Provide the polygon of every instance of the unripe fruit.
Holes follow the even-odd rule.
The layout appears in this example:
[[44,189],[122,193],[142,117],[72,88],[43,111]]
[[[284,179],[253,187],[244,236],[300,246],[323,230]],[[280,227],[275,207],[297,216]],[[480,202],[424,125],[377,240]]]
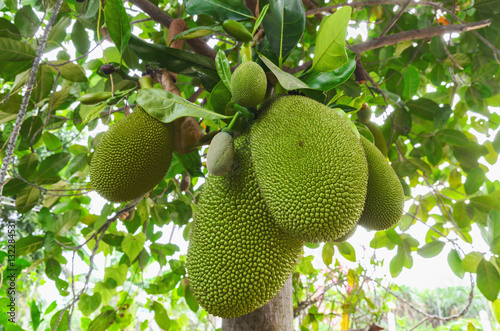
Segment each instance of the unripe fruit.
[[358,121],[364,124],[368,123],[370,120],[372,112],[370,108],[367,106],[365,107],[366,104],[364,104],[362,108],[357,112]]
[[267,79],[264,70],[255,62],[248,61],[242,63],[234,72],[231,79],[231,90],[234,101],[241,106],[248,108],[255,107],[263,101],[266,93],[267,85]]
[[236,39],[237,41],[242,42],[248,42],[252,40],[253,39],[252,34],[248,31],[244,25],[240,23],[233,20],[225,20],[222,26],[224,31],[228,34]]
[[79,101],[83,104],[87,105],[91,105],[106,101],[107,100],[111,97],[112,97],[112,92],[103,91],[102,92],[88,93],[81,96],[78,100]]
[[214,176],[223,176],[230,170],[233,163],[234,157],[234,141],[233,137],[229,134],[225,132],[219,132],[213,139],[210,145],[207,155],[207,163],[206,161],[207,168],[210,174]]

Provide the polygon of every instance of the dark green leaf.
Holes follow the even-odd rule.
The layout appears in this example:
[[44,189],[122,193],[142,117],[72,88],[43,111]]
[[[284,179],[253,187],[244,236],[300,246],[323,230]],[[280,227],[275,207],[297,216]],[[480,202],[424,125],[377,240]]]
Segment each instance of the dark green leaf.
[[352,75],[356,67],[356,63],[353,55],[346,63],[339,68],[333,71],[322,73],[318,73],[312,72],[303,79],[310,88],[319,90],[328,91],[342,84],[349,79]]
[[45,272],[48,278],[54,280],[58,279],[59,275],[60,274],[62,269],[60,263],[56,260],[52,258],[51,258],[46,261],[46,265]]
[[86,32],[85,28],[81,22],[77,20],[74,24],[73,27],[71,34],[71,39],[75,48],[79,54],[86,54],[89,50],[90,46],[90,42],[87,31]]
[[40,236],[26,236],[28,237],[23,237],[18,239],[16,242],[16,255],[19,256],[26,255],[34,252],[43,247],[44,241],[44,237]]
[[55,237],[56,236],[63,236],[71,229],[80,221],[82,211],[78,209],[70,209],[63,214],[62,217],[58,218],[55,225],[54,230]]
[[217,72],[221,80],[227,88],[230,93],[231,91],[231,71],[229,62],[225,54],[222,50],[219,50],[217,54],[215,59],[217,70]]
[[16,210],[20,213],[25,213],[31,210],[38,202],[40,195],[40,191],[37,187],[31,186],[27,186],[18,193],[16,198],[15,203]]
[[121,54],[124,52],[129,40],[131,36],[131,30],[132,30],[130,22],[124,6],[122,0],[107,0],[105,4],[104,10],[104,14],[105,22],[109,32],[111,38]]
[[41,162],[36,175],[37,183],[53,183],[58,181],[59,179],[58,173],[65,167],[71,158],[71,153],[57,153],[59,154],[54,154],[46,158]]
[[58,22],[53,26],[49,34],[46,47],[44,53],[62,46],[62,42],[63,42],[66,36],[66,29],[71,23],[71,16],[65,16],[60,18]]
[[305,22],[304,8],[301,0],[276,1],[263,0],[259,2],[259,7],[262,8],[269,3],[269,8],[262,22],[266,36],[270,43],[281,64],[283,59],[295,48],[303,33]]
[[419,88],[420,83],[420,79],[418,71],[414,66],[410,65],[407,69],[403,76],[403,81],[404,87],[402,95],[403,99],[408,100],[412,98],[417,92]]
[[192,311],[196,313],[198,311],[199,307],[199,305],[191,290],[190,286],[188,285],[186,288],[185,295],[185,299],[188,306]]
[[460,131],[451,129],[445,129],[437,132],[436,135],[437,138],[446,143],[453,145],[464,145],[468,143],[468,139],[466,135]]
[[33,60],[36,54],[35,50],[28,44],[13,39],[7,38],[0,38],[0,61],[16,62],[20,62],[29,60]]
[[400,107],[395,110],[394,115],[394,121],[395,131],[399,134],[407,136],[411,131],[412,124],[412,120],[411,115],[407,110]]
[[21,38],[20,33],[16,26],[10,22],[10,21],[3,17],[1,17],[0,20],[0,37],[6,37],[11,39],[20,40]]
[[190,15],[205,14],[209,15],[221,21],[229,19],[236,20],[241,20],[253,17],[249,9],[244,5],[242,1],[234,0],[187,0],[186,5],[186,10]]
[[488,154],[488,150],[484,146],[480,145],[475,142],[469,142],[465,145],[457,146],[452,146],[453,154],[461,164],[465,169],[477,167],[479,165],[478,161],[480,157]]
[[38,164],[38,158],[37,154],[33,153],[30,153],[25,155],[19,160],[18,169],[20,176],[26,179],[30,178],[34,173]]
[[192,103],[181,97],[164,90],[156,88],[140,89],[136,98],[137,103],[152,116],[164,123],[168,123],[173,121],[178,118],[186,116],[199,117],[207,119],[214,119],[229,118],[230,116],[221,115]]
[[87,78],[85,72],[81,66],[77,64],[63,60],[55,60],[49,62],[51,70],[56,74],[60,73],[61,77],[70,81],[75,82],[87,82]]
[[481,292],[488,300],[493,301],[497,299],[500,289],[500,276],[495,266],[490,262],[483,258],[478,264],[477,269],[477,286]]
[[41,318],[41,313],[35,300],[32,300],[31,304],[30,305],[30,312],[32,327],[33,325],[33,330],[35,331],[37,330],[39,326],[41,321],[40,316]]
[[436,113],[440,111],[440,108],[438,104],[431,100],[423,98],[418,98],[420,99],[407,101],[406,104],[412,114],[413,114],[424,119],[432,121]]
[[226,115],[226,106],[230,101],[232,96],[225,84],[221,81],[214,87],[211,93],[208,98],[208,102],[214,111],[219,114]]

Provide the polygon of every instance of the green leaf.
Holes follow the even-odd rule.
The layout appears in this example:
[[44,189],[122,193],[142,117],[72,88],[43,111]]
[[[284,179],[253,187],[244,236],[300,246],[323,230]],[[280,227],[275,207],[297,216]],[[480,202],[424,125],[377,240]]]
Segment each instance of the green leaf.
[[500,299],[496,299],[493,303],[492,301],[492,310],[495,317],[498,323],[499,322],[500,324]]
[[116,317],[116,311],[113,309],[108,309],[99,314],[90,324],[88,328],[88,331],[103,331],[107,330],[110,325],[115,321]]
[[470,195],[478,191],[481,187],[486,179],[486,177],[484,171],[481,167],[475,167],[468,173],[466,181],[464,185],[464,187],[466,194]]
[[259,54],[260,58],[264,63],[272,72],[276,77],[283,88],[287,90],[301,89],[304,88],[308,89],[309,87],[308,85],[297,78],[288,73],[281,70],[268,59],[264,56]]
[[70,209],[63,214],[62,217],[58,218],[54,227],[54,232],[55,236],[63,236],[79,222],[81,218],[82,211],[77,209]]
[[51,258],[46,261],[46,265],[45,272],[48,278],[54,280],[58,279],[59,275],[60,274],[62,269],[60,263],[56,260],[52,258]]
[[31,304],[30,305],[30,310],[31,322],[33,327],[33,331],[36,331],[38,328],[40,324],[41,320],[40,321],[41,313],[35,300],[32,300]]
[[448,255],[447,260],[450,267],[456,276],[462,279],[463,279],[465,272],[465,270],[462,264],[462,261],[458,253],[455,249],[452,249]]
[[141,232],[135,236],[129,233],[125,235],[125,237],[122,243],[121,247],[124,253],[128,256],[130,261],[133,261],[139,254],[143,248],[146,240],[145,234]]
[[445,245],[445,242],[437,240],[428,243],[420,248],[419,248],[417,253],[421,256],[425,258],[429,258],[434,257],[440,254],[443,249]]
[[15,203],[16,210],[20,213],[25,213],[29,211],[38,203],[40,195],[40,191],[37,187],[29,186],[22,189],[18,194],[16,198]]
[[[125,281],[127,277],[128,269],[127,265],[125,264],[119,264],[121,265],[110,266],[112,267],[107,267],[105,270],[104,282],[106,283],[108,279],[112,279],[116,282],[116,286],[122,286]],[[134,259],[130,259],[131,261]]]
[[60,73],[61,77],[70,81],[75,82],[87,82],[87,78],[85,72],[81,66],[74,63],[63,60],[55,60],[49,62],[50,67],[53,72],[57,74]]
[[205,36],[212,34],[221,30],[221,26],[211,26],[209,27],[205,26],[196,26],[196,27],[186,30],[178,34],[173,38],[172,39],[169,46],[175,41],[178,40],[187,40]]
[[473,168],[479,165],[478,161],[480,157],[488,154],[487,148],[475,142],[469,142],[465,145],[457,146],[452,146],[453,154],[461,164],[462,167],[466,168]]
[[59,19],[57,23],[53,26],[49,34],[46,47],[44,52],[48,52],[52,50],[62,46],[62,42],[63,42],[66,36],[66,28],[70,25],[72,20],[70,16],[64,16]]
[[407,136],[411,131],[412,124],[412,120],[410,112],[400,107],[395,110],[394,117],[394,123],[395,131],[399,134]]
[[[55,313],[52,317],[50,321],[50,330],[53,331],[65,331],[69,330],[68,322],[69,318],[69,310],[67,309],[65,310],[60,310]],[[55,327],[56,323],[60,318],[60,321],[56,329]],[[62,313],[62,318],[61,316]]]
[[407,69],[403,76],[403,82],[404,86],[402,95],[403,99],[408,100],[412,98],[418,91],[420,83],[420,78],[419,74],[417,70],[414,66],[410,65]]
[[45,145],[49,151],[54,151],[60,149],[62,146],[62,142],[59,137],[58,137],[52,133],[47,131],[45,131],[42,135],[42,139]]
[[20,40],[21,38],[20,33],[17,27],[8,20],[6,18],[2,17],[1,19],[0,17],[0,37],[6,37],[11,39]]
[[248,8],[244,5],[242,1],[234,0],[187,0],[186,5],[186,12],[191,15],[206,14],[211,16],[220,21],[223,21],[228,19],[237,20],[241,20],[249,18],[253,18],[252,14]]
[[261,24],[269,8],[269,4],[267,4],[262,8],[260,10],[259,15],[254,25],[254,27],[252,31],[252,35],[254,35]]
[[326,266],[328,266],[333,262],[334,248],[333,244],[330,242],[326,242],[323,247],[322,254],[322,259]]
[[500,212],[500,199],[497,197],[490,195],[482,195],[484,196],[479,196],[471,198],[470,201],[471,205],[475,208],[476,208],[480,211],[485,213],[489,213],[492,210],[496,210],[494,211]]
[[90,315],[93,312],[100,306],[101,302],[101,297],[99,293],[95,293],[91,296],[85,293],[82,293],[79,298],[78,307],[82,313],[86,316]]
[[482,254],[478,252],[470,252],[464,256],[464,259],[462,260],[462,264],[466,272],[475,273],[476,273],[479,262],[484,258],[483,254]]
[[218,119],[229,118],[232,116],[225,116],[201,107],[188,101],[181,97],[164,90],[156,88],[139,89],[136,99],[137,103],[152,116],[164,123],[168,123],[173,121],[178,118],[185,116],[200,117],[206,119]]
[[105,22],[109,32],[111,38],[121,54],[124,52],[130,38],[132,29],[129,19],[122,1],[120,0],[107,0],[105,4],[104,11],[104,16]]
[[481,292],[488,300],[493,301],[497,300],[500,289],[500,276],[496,267],[490,262],[483,258],[478,264],[476,272],[477,272],[477,286]]
[[466,135],[462,132],[457,130],[449,129],[444,129],[442,130],[441,130],[436,133],[436,137],[442,141],[451,145],[464,145],[468,143],[468,139]]
[[231,71],[229,62],[223,50],[219,49],[219,50],[216,56],[215,60],[217,71],[217,72],[223,83],[227,88],[230,93],[231,93]]
[[73,28],[71,34],[71,39],[75,48],[79,54],[86,54],[89,50],[90,46],[90,42],[87,31],[86,30],[82,23],[78,20],[74,23]]
[[185,299],[188,306],[192,311],[196,313],[198,311],[199,307],[199,305],[191,290],[190,286],[189,285],[186,287],[185,294]]
[[339,68],[347,62],[347,56],[345,48],[347,29],[351,15],[352,7],[344,6],[329,17],[322,24],[316,39],[316,45],[311,70],[323,72],[328,72]]
[[65,167],[71,158],[71,153],[57,153],[50,156],[46,158],[41,162],[36,175],[37,183],[41,184],[50,183],[54,183],[58,181],[59,177],[58,173]]
[[389,267],[391,275],[394,278],[398,276],[402,271],[404,265],[405,259],[404,254],[399,248],[398,251],[396,255],[391,259]]
[[20,33],[26,37],[32,37],[36,31],[34,30],[40,28],[40,21],[36,13],[35,13],[30,5],[24,5],[15,15],[14,22],[15,26],[19,29]]
[[7,38],[0,38],[0,61],[17,62],[26,61],[30,61],[35,58],[36,52],[30,45],[13,39]]
[[317,89],[325,91],[328,91],[342,84],[348,80],[352,75],[356,67],[355,57],[351,56],[346,63],[339,68],[335,70],[328,72],[321,73],[313,72],[310,73],[303,79],[308,86],[313,89]]
[[280,0],[278,1],[260,0],[259,5],[260,9],[269,4],[269,8],[262,22],[266,36],[274,52],[278,56],[280,67],[284,58],[295,48],[303,33],[305,25],[305,21],[304,8],[301,0]]
[[17,240],[16,243],[16,255],[19,256],[26,255],[34,252],[43,247],[44,241],[44,237],[40,236],[25,236],[27,237],[22,237]]
[[38,158],[37,154],[33,153],[30,153],[25,155],[19,160],[18,167],[19,174],[22,178],[27,179],[31,177],[34,173],[38,164]]
[[335,247],[336,245],[341,255],[348,260],[352,262],[355,262],[356,260],[356,256],[355,251],[351,244],[350,244],[347,242],[342,242],[338,243],[334,243]]
[[407,101],[406,104],[412,114],[413,114],[424,119],[432,121],[436,113],[440,111],[439,105],[433,101],[429,99],[423,98],[418,98],[420,99]]
[[168,330],[170,327],[171,322],[166,310],[165,309],[162,304],[156,301],[153,301],[153,309],[155,313],[155,314],[154,318],[159,327],[163,329],[164,330]]

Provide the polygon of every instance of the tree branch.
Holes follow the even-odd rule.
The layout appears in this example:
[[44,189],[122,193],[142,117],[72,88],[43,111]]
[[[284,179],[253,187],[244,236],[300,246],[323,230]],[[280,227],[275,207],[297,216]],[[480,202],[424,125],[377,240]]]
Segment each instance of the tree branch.
[[33,61],[27,84],[26,92],[23,96],[20,108],[13,128],[0,171],[0,203],[2,199],[2,193],[8,168],[12,160],[12,157],[14,152],[15,144],[19,135],[20,129],[26,113],[30,97],[35,84],[38,70],[44,50],[46,46],[49,34],[55,22],[58,13],[61,7],[63,0],[57,0],[52,11],[50,18],[45,28],[42,36],[40,40],[36,55]]
[[[174,19],[151,2],[147,0],[129,0],[130,3],[138,7],[151,17],[154,21],[168,28]],[[215,59],[216,53],[211,47],[200,38],[193,38],[195,39],[186,40],[186,42],[193,50],[196,53]]]
[[459,33],[478,29],[486,27],[491,24],[491,19],[476,22],[444,26],[437,26],[423,29],[419,29],[401,32],[382,37],[378,37],[362,43],[349,47],[350,50],[355,53],[362,53],[374,49],[386,46],[395,45],[402,41],[420,39],[428,39],[437,36],[441,36],[450,33]]

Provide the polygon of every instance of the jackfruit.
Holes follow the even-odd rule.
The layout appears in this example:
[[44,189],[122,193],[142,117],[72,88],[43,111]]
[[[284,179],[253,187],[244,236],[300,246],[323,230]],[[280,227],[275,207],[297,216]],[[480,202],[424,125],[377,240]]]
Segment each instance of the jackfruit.
[[361,135],[361,142],[365,151],[368,164],[368,187],[364,210],[358,222],[358,224],[368,229],[377,230],[386,230],[398,223],[402,216],[404,204],[404,192],[401,184],[395,172],[386,159],[373,143]]
[[209,149],[207,153],[207,163],[206,161],[207,168],[210,174],[214,176],[222,176],[226,174],[230,169],[232,165],[234,158],[234,140],[231,134],[224,132],[219,132],[211,141]]
[[340,237],[335,239],[336,240],[331,240],[334,242],[344,242],[346,241],[353,236],[357,228],[357,225],[356,225],[353,227],[346,233]]
[[235,138],[235,156],[232,168],[224,177],[207,177],[198,205],[187,254],[187,268],[190,287],[201,306],[209,313],[224,318],[232,318],[249,313],[265,304],[277,294],[291,273],[302,248],[302,241],[288,235],[278,228],[268,211],[259,191],[254,172],[251,164],[249,134],[245,133]]
[[364,124],[365,124],[371,121],[370,120],[372,112],[371,110],[368,106],[364,104],[362,108],[356,113],[358,118],[358,121]]
[[379,149],[384,156],[385,157],[387,157],[388,153],[387,144],[383,134],[381,130],[378,125],[372,122],[367,122],[369,123],[365,123],[365,124],[372,134],[374,138],[374,142],[375,146]]
[[263,101],[266,93],[267,85],[267,81],[265,73],[261,66],[256,63],[251,61],[247,61],[242,63],[234,72],[231,78],[231,90],[233,101],[242,106],[248,108],[255,107]]
[[252,160],[262,195],[273,217],[281,228],[293,236],[308,242],[332,241],[346,234],[356,223],[362,212],[367,188],[368,174],[368,167],[360,141],[347,122],[334,110],[318,102],[303,96],[282,96],[273,99],[264,104],[260,115],[252,127],[251,135]]
[[156,186],[162,179],[169,168],[172,159],[173,145],[173,123],[165,124],[154,118],[138,106],[132,113],[114,124],[103,136],[97,145],[90,164],[90,178],[92,185],[96,192],[106,199],[112,202],[124,202],[138,198]]

